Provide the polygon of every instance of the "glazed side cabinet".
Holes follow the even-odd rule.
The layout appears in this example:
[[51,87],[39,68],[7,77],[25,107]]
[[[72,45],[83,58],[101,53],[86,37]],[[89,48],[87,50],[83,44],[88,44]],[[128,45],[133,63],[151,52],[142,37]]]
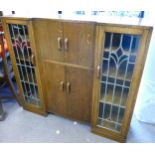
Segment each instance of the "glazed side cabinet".
[[94,77],[93,96],[92,119],[92,131],[96,133],[116,140],[121,142],[125,141],[129,127],[134,106],[136,99],[144,65],[147,53],[148,46],[152,29],[150,28],[134,27],[122,26],[106,25],[104,26],[97,26],[96,31],[96,45],[95,54]]
[[115,140],[121,142],[125,142],[127,135],[134,107],[143,70],[151,36],[152,31],[152,27],[146,26],[136,26],[126,25],[89,22],[45,19],[40,19],[10,18],[4,17],[2,21],[7,39],[9,41],[11,57],[14,69],[23,107],[28,110],[44,115],[48,112],[76,120],[90,123],[92,127],[92,132]]
[[43,96],[41,83],[39,70],[38,66],[39,62],[36,58],[36,49],[33,35],[32,22],[26,19],[19,19],[21,20],[15,19],[2,19],[5,33],[7,39],[9,44],[10,54],[10,55],[14,70],[16,79],[20,94],[21,103],[25,109],[41,114],[46,114],[45,106],[43,100]]

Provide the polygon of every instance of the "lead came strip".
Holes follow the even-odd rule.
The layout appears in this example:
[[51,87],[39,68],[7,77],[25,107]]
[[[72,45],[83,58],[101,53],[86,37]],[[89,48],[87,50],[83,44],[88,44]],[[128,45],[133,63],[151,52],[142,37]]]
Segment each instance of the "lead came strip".
[[[105,106],[107,93],[107,87],[108,83],[107,85],[107,80],[109,73],[109,68],[110,62],[108,60],[107,73],[105,85],[105,89],[104,100],[103,98],[104,102],[104,107],[103,116],[102,116],[104,119],[105,111]],[[113,34],[111,34],[110,38],[111,36],[110,41],[110,50],[112,46]]]
[[[122,99],[124,91],[125,80],[127,77],[127,72],[129,64],[129,61],[130,57],[132,48],[133,40],[133,36],[132,34],[131,38],[129,52],[130,54],[129,54],[126,67],[124,77],[123,84],[123,88],[121,92],[120,103],[121,104],[122,103]],[[117,115],[117,117],[116,121],[118,122],[119,121],[120,113],[120,107],[119,107]],[[130,81],[131,83],[131,80]]]
[[[114,60],[116,67],[115,75],[114,80],[114,85],[113,83],[114,86],[112,96],[112,103],[114,103],[114,99],[116,88],[116,79],[118,75],[118,72],[119,66],[115,60],[114,58]],[[113,107],[111,104],[110,113],[110,121],[112,119],[112,115]],[[118,46],[118,50],[121,45],[122,43],[122,38],[123,38],[121,33],[121,38],[119,48]],[[116,54],[117,60],[119,60],[118,56]],[[110,50],[110,52],[111,52],[111,51]],[[116,51],[115,50],[115,52],[116,52]],[[111,58],[112,58],[112,57],[111,56]]]
[[[32,80],[33,82],[32,83],[33,83],[33,89],[35,94],[34,95],[35,95],[35,97],[33,97],[36,102],[38,104],[38,97],[37,97],[37,92],[36,91],[35,85],[36,84],[34,79],[34,76],[32,70],[33,67],[31,66],[31,62],[30,61],[32,60],[30,59],[29,50],[28,50],[28,41],[27,40],[29,40],[29,38],[28,39],[26,38],[26,33],[25,30],[26,28],[25,28],[26,26],[22,26],[23,27],[23,32],[24,32],[25,40],[26,40],[26,44],[27,44],[26,49],[27,49],[28,59],[30,60],[28,62],[29,62],[29,64],[30,65],[29,68],[30,68],[30,72],[31,72]],[[33,93],[32,96],[33,96]],[[27,39],[27,40],[26,39]],[[35,70],[35,69],[34,70]]]

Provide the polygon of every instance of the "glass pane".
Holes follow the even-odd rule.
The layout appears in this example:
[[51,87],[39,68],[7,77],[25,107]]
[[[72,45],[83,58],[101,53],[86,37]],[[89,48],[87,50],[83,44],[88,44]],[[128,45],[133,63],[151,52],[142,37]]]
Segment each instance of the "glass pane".
[[139,43],[140,41],[140,36],[138,35],[123,34],[119,33],[114,33],[106,32],[105,34],[105,38],[103,54],[102,61],[102,77],[100,83],[101,83],[100,94],[99,108],[98,121],[98,126],[119,132],[121,131],[121,128],[125,112],[127,102],[131,83],[137,56]]
[[25,102],[29,104],[33,104],[38,105],[40,104],[40,102],[38,94],[38,87],[36,81],[35,70],[31,60],[32,53],[29,39],[28,28],[26,25],[12,24],[8,24],[8,27],[11,39],[12,45],[14,51],[17,67],[19,73],[20,79],[22,86],[24,94]]
[[106,93],[105,98],[106,102],[110,102],[111,104],[112,100],[112,95],[114,87],[113,85],[107,84],[107,89],[106,87],[107,91],[107,95]]
[[105,83],[101,83],[101,93],[100,97],[101,95],[101,99],[102,101],[105,97],[105,92],[106,94],[105,89]]
[[105,38],[106,36],[105,41],[105,49],[109,49],[110,47],[110,45],[111,33],[108,33],[107,31]]

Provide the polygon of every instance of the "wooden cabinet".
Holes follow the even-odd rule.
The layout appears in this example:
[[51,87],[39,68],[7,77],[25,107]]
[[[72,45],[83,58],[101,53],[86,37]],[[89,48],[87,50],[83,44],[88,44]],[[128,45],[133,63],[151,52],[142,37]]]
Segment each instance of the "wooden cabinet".
[[96,47],[94,82],[93,91],[93,98],[92,121],[92,131],[96,133],[122,142],[125,141],[127,134],[132,114],[133,108],[135,103],[138,90],[146,56],[148,45],[150,39],[151,29],[149,28],[131,27],[133,28],[125,27],[119,27],[110,25],[106,26],[97,26]]
[[20,92],[21,102],[24,108],[31,111],[42,114],[46,114],[44,103],[43,105],[42,85],[41,87],[40,76],[38,66],[38,61],[39,60],[35,59],[36,54],[34,40],[32,30],[32,25],[30,21],[26,20],[20,20],[10,19],[4,20],[3,18],[3,24],[7,40],[8,40],[9,44],[10,53],[12,64],[13,62],[13,70],[14,68],[17,83]]
[[90,122],[90,116],[92,96],[93,63],[94,53],[94,38],[95,28],[94,23],[80,22],[74,22],[54,20],[40,20],[36,19],[38,20],[33,20],[34,33],[36,40],[37,50],[39,53],[39,59],[41,63],[42,72],[44,72],[41,79],[44,84],[44,91],[47,96],[46,100],[47,104],[47,111],[71,118],[77,120]]
[[49,112],[73,119],[91,123],[93,132],[100,135],[122,142],[126,139],[131,119],[142,74],[144,66],[153,27],[143,26],[112,24],[104,23],[104,24],[92,22],[45,19],[3,18],[3,24],[6,36],[9,43],[11,58],[24,108],[36,112],[43,114]]

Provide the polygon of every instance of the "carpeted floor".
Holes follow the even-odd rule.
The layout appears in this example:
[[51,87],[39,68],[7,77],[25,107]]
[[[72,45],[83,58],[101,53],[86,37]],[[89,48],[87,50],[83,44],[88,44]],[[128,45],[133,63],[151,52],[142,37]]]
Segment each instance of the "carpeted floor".
[[[0,122],[0,142],[20,142],[18,143],[24,142],[28,143],[31,142],[42,143],[40,142],[68,143],[100,143],[98,142],[105,143],[112,143],[116,141],[114,141],[91,133],[90,129],[91,129],[89,125],[83,124],[67,119],[57,116],[50,114],[46,117],[41,116],[24,110],[20,107],[18,105],[15,101],[8,101],[10,100],[3,102],[3,106],[8,115],[4,122]],[[155,142],[155,126],[143,123],[138,121],[133,117],[127,140],[127,142],[133,142],[131,143],[140,142]]]

